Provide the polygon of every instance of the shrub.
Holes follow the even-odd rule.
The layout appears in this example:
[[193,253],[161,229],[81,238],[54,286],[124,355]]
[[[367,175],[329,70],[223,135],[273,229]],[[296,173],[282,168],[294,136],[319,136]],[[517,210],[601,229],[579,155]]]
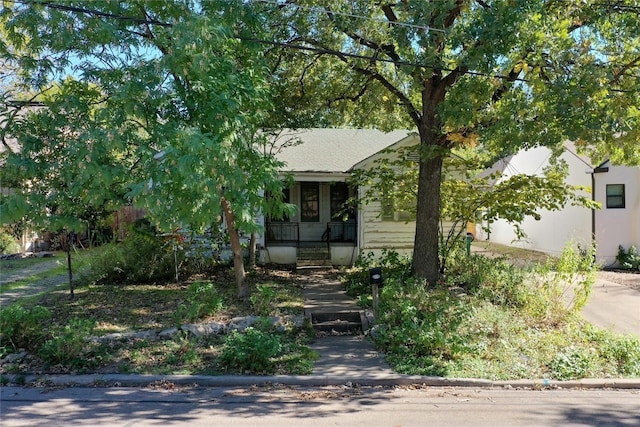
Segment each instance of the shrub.
[[20,252],[20,248],[16,241],[14,237],[9,234],[5,232],[0,232],[0,254],[15,253]]
[[225,305],[223,299],[219,294],[215,286],[210,282],[195,282],[189,285],[189,295],[186,303],[179,304],[176,314],[176,323],[180,323],[183,321],[194,321],[208,315],[212,315],[224,309]]
[[237,370],[243,373],[269,374],[275,372],[275,366],[272,359],[281,353],[283,346],[279,335],[272,334],[253,327],[249,327],[243,332],[235,331],[226,338],[220,358],[221,365],[226,369]]
[[38,348],[44,340],[43,324],[50,319],[51,314],[47,308],[39,306],[28,309],[18,305],[12,305],[8,307],[0,310],[0,331],[3,343],[8,342],[15,351],[22,348],[33,351]]
[[619,246],[618,251],[616,258],[622,269],[629,270],[635,270],[640,271],[640,254],[638,254],[638,250],[635,245],[631,245],[627,251],[621,246]]
[[76,368],[86,366],[90,360],[86,355],[92,350],[92,346],[87,339],[92,335],[95,325],[94,321],[74,318],[69,321],[69,324],[57,329],[51,331],[51,338],[46,341],[39,350],[38,353],[43,361],[50,364],[56,364],[69,365]]
[[[176,255],[172,244],[166,244],[160,238],[148,233],[140,231],[134,231],[121,242],[107,244],[100,248],[90,262],[90,270],[88,274],[88,279],[95,282],[115,284],[126,283],[146,283],[169,280],[175,277]],[[178,263],[182,258],[182,254],[178,254]]]

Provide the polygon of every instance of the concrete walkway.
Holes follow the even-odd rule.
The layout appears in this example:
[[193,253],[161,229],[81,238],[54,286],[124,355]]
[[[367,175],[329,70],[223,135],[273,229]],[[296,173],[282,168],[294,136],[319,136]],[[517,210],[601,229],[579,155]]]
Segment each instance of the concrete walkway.
[[[319,337],[310,347],[318,353],[320,357],[314,364],[313,375],[318,376],[351,378],[355,381],[358,377],[372,379],[383,379],[397,376],[384,360],[384,356],[378,352],[365,335],[329,335]],[[328,313],[362,311],[363,309],[359,306],[348,296],[339,280],[332,274],[325,269],[321,270],[309,269],[307,270],[298,270],[303,287],[305,315],[309,316],[313,313]]]
[[358,306],[354,300],[347,295],[343,285],[331,272],[331,270],[326,268],[309,268],[307,269],[298,269],[299,279],[303,286],[303,292],[305,316],[309,317],[311,313],[325,313],[355,311],[363,311],[362,307]]

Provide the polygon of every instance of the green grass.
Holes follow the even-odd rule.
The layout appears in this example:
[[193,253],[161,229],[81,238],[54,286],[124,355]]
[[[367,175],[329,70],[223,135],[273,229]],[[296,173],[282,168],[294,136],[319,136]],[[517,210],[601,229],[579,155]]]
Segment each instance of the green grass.
[[66,265],[60,265],[58,266],[39,274],[30,276],[23,279],[0,285],[0,294],[17,288],[28,286],[32,285],[43,280],[63,274],[67,273],[67,269]]
[[56,252],[53,257],[32,257],[20,259],[8,260],[0,260],[0,272],[3,274],[9,274],[12,270],[26,268],[35,265],[37,265],[55,260],[61,260],[65,259],[66,255],[62,252]]

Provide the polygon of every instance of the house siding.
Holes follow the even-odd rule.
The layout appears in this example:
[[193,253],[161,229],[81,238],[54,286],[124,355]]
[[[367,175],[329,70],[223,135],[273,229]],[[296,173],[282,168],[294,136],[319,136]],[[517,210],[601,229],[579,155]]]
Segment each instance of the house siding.
[[378,201],[362,207],[362,226],[361,247],[364,250],[389,248],[400,249],[413,249],[415,230],[415,221],[406,222],[402,221],[385,221],[380,217],[381,209],[381,205]]
[[[403,222],[405,221],[386,221],[381,219],[381,205],[378,201],[361,207],[361,222],[360,249],[361,253],[365,253],[371,252],[379,256],[383,250],[395,250],[400,253],[408,254],[412,254],[414,245],[416,224],[415,221]],[[444,221],[443,226],[445,236],[454,224],[449,221]]]
[[[360,207],[358,219],[360,225],[358,242],[360,253],[365,254],[371,252],[376,256],[380,256],[383,250],[394,250],[400,253],[409,255],[413,254],[416,226],[416,221],[399,221],[383,220],[381,215],[382,207],[380,201],[374,201]],[[378,160],[386,158],[391,159],[394,154],[386,152],[380,152],[356,165],[359,170],[373,167]],[[393,146],[394,150],[412,146],[419,143],[418,137],[414,135],[404,139]],[[445,234],[452,228],[452,222],[444,222],[443,227]],[[360,194],[364,193],[366,189],[361,187]]]

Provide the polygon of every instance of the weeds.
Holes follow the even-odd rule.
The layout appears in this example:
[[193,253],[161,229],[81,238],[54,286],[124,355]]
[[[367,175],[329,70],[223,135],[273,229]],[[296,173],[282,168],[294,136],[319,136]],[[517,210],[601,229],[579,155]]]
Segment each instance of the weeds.
[[[401,268],[391,269],[380,299],[379,325],[374,335],[376,344],[386,353],[387,360],[400,373],[500,379],[540,378],[572,379],[592,376],[611,377],[640,375],[640,339],[633,337],[621,337],[584,323],[577,314],[587,301],[595,278],[592,253],[567,247],[560,258],[536,267],[519,268],[513,265],[505,258],[490,258],[452,254],[446,275],[434,287],[406,278]],[[351,290],[362,290],[355,296],[367,302],[370,292],[366,270],[373,261],[364,259],[358,270],[346,278]]]
[[92,282],[110,284],[139,283],[149,283],[169,280],[175,277],[176,255],[171,245],[166,245],[157,237],[146,232],[134,231],[121,242],[106,244],[96,250],[89,263],[89,270],[87,274],[87,279]]
[[35,350],[43,343],[44,337],[43,325],[51,318],[51,313],[47,308],[40,306],[36,306],[30,309],[17,305],[13,305],[0,310],[0,331],[2,338],[2,345],[5,346],[7,342],[13,350],[16,351],[23,348],[29,350]]
[[[458,358],[460,354],[468,350],[464,337],[459,334],[459,327],[469,319],[469,313],[465,308],[460,297],[451,295],[448,290],[428,290],[423,282],[408,281],[404,283],[394,280],[388,281],[383,290],[380,303],[381,321],[386,327],[381,330],[377,342],[387,351],[393,353],[397,363],[404,366],[400,372],[414,374],[418,373],[432,375],[442,373],[443,362]],[[408,359],[413,359],[415,367],[411,368]]]
[[295,374],[308,374],[312,372],[312,362],[317,359],[318,355],[307,347],[305,336],[288,333],[278,330],[265,319],[246,329],[242,332],[235,331],[226,338],[219,360],[221,365],[225,369],[242,373],[261,374],[271,374],[281,372],[287,372]]
[[17,243],[15,238],[8,233],[4,232],[5,231],[0,231],[0,254],[11,254],[15,253],[20,252],[20,247]]
[[260,330],[253,327],[249,327],[243,332],[235,331],[227,337],[220,359],[221,364],[227,369],[236,370],[242,373],[248,373],[269,374],[275,371],[272,361],[274,357],[282,353],[283,346],[279,335],[275,335]]
[[592,351],[583,348],[569,347],[556,355],[552,360],[549,366],[551,376],[560,380],[566,380],[583,378],[588,376],[592,364],[590,362],[594,355]]
[[359,256],[355,263],[353,271],[345,278],[346,284],[347,294],[355,298],[361,295],[366,295],[371,293],[371,286],[369,283],[369,269],[373,267],[381,267],[384,280],[389,281],[397,280],[401,281],[410,277],[411,267],[411,258],[400,254],[394,250],[383,249],[381,256],[378,259],[373,252],[370,252]]
[[[20,342],[20,333],[29,336],[28,355],[19,363],[6,363],[0,367],[0,374],[10,371],[19,374],[37,372],[59,373],[100,371],[148,374],[219,374],[230,368],[222,367],[220,360],[226,336],[195,337],[180,333],[169,339],[129,339],[102,341],[87,339],[88,335],[103,335],[107,333],[136,331],[150,329],[158,331],[172,327],[186,319],[190,322],[213,316],[222,322],[234,317],[255,314],[251,305],[236,299],[232,273],[226,268],[217,268],[208,275],[198,275],[192,283],[168,283],[113,285],[82,283],[77,287],[75,301],[69,301],[64,291],[54,290],[29,300],[19,309],[13,306],[0,311],[1,325],[0,357],[18,351],[10,342],[8,332],[15,343]],[[249,278],[252,285],[266,291],[254,294],[262,297],[263,306],[273,312],[301,313],[302,304],[301,287],[285,272],[257,269]],[[272,371],[282,374],[297,374],[310,373],[315,355],[306,345],[305,331],[282,331],[258,324],[254,326],[265,334],[276,336],[283,350],[269,360]],[[28,306],[31,301],[41,307]],[[90,258],[94,251],[85,253]],[[39,313],[47,313],[45,318]]]
[[526,307],[526,311],[534,321],[554,325],[563,322],[570,313],[578,313],[585,305],[595,280],[595,268],[593,264],[593,251],[584,253],[568,245],[558,259],[551,259],[545,264],[534,269],[530,279],[529,285],[533,291]]
[[256,291],[250,296],[250,300],[255,313],[259,316],[268,316],[273,313],[277,300],[277,293],[275,289],[268,285],[256,285]]
[[94,346],[89,340],[95,328],[95,322],[90,320],[82,319],[72,319],[69,324],[51,331],[51,337],[45,341],[43,345],[38,349],[38,353],[43,361],[49,365],[58,364],[69,366],[73,368],[81,368],[91,366],[93,361],[91,357],[88,357],[92,351]]

